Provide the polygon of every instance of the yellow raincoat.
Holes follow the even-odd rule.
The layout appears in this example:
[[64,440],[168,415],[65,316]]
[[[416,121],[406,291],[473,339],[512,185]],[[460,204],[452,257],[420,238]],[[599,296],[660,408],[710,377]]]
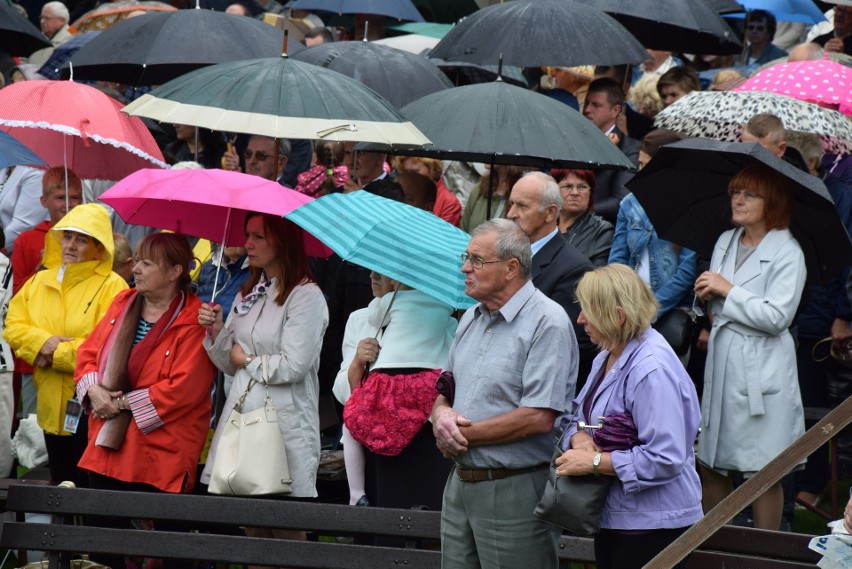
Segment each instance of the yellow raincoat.
[[[3,335],[17,355],[32,365],[44,343],[52,336],[67,336],[75,339],[60,343],[53,355],[53,365],[47,368],[35,367],[34,380],[37,389],[37,407],[38,423],[47,434],[69,434],[63,430],[66,402],[75,395],[73,378],[78,348],[105,313],[118,292],[127,288],[126,282],[112,270],[114,248],[111,224],[106,210],[98,204],[86,204],[75,207],[45,235],[44,269],[28,280],[10,302]],[[74,228],[90,234],[104,246],[103,259],[66,265],[62,283],[57,279],[62,266],[61,251],[62,228]]]

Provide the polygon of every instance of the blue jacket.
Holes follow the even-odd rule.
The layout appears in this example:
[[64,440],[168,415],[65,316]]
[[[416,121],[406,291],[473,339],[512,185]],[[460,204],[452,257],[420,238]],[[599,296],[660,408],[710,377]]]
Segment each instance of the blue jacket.
[[[649,327],[637,338],[631,340],[601,382],[593,397],[590,418],[583,415],[583,403],[600,374],[610,353],[604,349],[596,358],[589,379],[573,403],[574,419],[598,426],[600,417],[628,411],[632,414],[640,443],[628,450],[612,451],[611,457],[616,479],[610,489],[601,517],[601,528],[634,530],[687,527],[702,518],[701,486],[695,466],[693,443],[698,431],[700,416],[697,394],[689,376],[676,355],[658,332]],[[572,422],[562,442],[563,450],[577,430],[576,422]]]
[[659,239],[650,221],[635,196],[631,194],[622,200],[618,215],[613,242],[609,257],[609,263],[621,263],[636,269],[646,247],[649,252],[650,276],[650,285],[660,306],[658,317],[675,307],[691,303],[692,288],[697,275],[697,254],[689,249],[681,248],[670,242]]
[[[216,289],[216,302],[222,306],[223,312],[223,318],[227,320],[232,304],[237,293],[247,280],[250,274],[246,256],[242,256],[234,262],[220,269],[218,277],[218,285]],[[203,264],[199,276],[196,294],[203,302],[210,302],[213,291],[217,266],[212,259]]]

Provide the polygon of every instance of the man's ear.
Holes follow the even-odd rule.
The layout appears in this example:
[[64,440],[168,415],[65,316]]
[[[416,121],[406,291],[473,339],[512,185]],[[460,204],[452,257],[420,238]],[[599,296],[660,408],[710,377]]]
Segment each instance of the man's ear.
[[516,277],[520,270],[520,266],[519,262],[517,258],[512,258],[507,260],[505,264],[507,268],[506,273],[507,280],[511,280]]

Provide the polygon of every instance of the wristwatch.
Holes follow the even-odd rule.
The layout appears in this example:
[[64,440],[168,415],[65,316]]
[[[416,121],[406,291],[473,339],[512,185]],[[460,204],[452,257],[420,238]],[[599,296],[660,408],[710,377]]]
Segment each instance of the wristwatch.
[[599,468],[601,461],[602,457],[602,453],[598,452],[595,456],[592,463],[592,473],[596,475],[599,474]]
[[255,357],[254,355],[247,355],[245,360],[244,367],[245,368],[247,368],[250,363],[252,362]]

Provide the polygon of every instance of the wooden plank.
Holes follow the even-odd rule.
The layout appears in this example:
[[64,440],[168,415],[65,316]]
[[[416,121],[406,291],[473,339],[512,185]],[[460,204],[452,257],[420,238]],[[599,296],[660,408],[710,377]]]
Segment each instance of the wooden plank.
[[244,526],[295,529],[335,534],[360,534],[440,539],[440,512],[381,508],[361,508],[345,505],[297,502],[269,499],[123,492],[74,488],[29,488],[19,493],[13,486],[8,493],[7,508],[11,510],[55,514],[77,514],[149,519],[163,519],[184,522],[200,521],[207,525]]
[[852,397],[849,397],[809,430],[794,443],[721,502],[646,565],[644,569],[667,569],[675,565],[728,522],[738,513],[794,468],[797,464],[826,443],[832,437],[842,431],[852,420]]
[[147,557],[201,560],[226,563],[233,563],[313,569],[323,568],[334,569],[439,569],[441,565],[440,551],[436,551],[317,542],[309,542],[202,534],[135,530],[123,530],[76,526],[8,522],[3,525],[0,543],[5,547],[15,548],[20,547],[49,551],[85,552],[90,554],[143,555]]
[[808,545],[813,536],[809,535],[785,532],[781,532],[734,526],[723,526],[713,535],[708,538],[697,550],[702,551],[719,551],[737,554],[749,555],[789,561],[803,562],[813,567],[822,557],[816,552],[809,549]]

